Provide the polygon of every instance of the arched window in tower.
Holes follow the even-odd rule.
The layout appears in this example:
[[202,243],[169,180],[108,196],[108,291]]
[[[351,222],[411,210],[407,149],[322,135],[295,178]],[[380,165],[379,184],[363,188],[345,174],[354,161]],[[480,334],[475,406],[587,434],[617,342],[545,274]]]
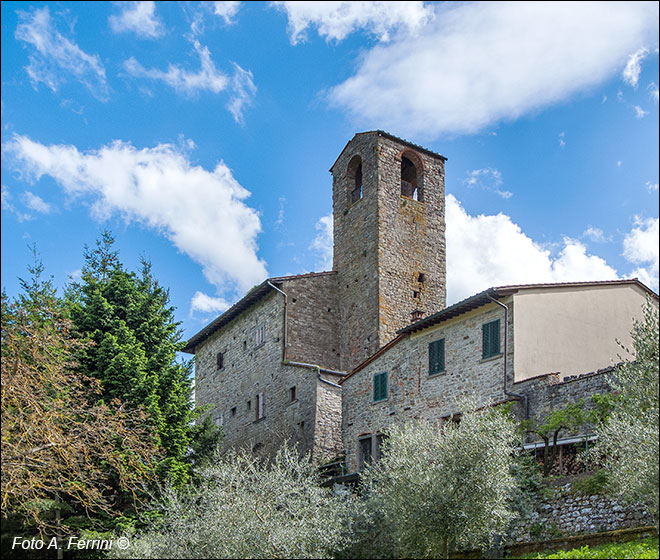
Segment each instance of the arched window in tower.
[[360,156],[356,155],[350,161],[347,172],[348,184],[348,194],[350,203],[353,203],[362,198],[362,164]]
[[418,169],[411,159],[405,156],[402,156],[401,161],[401,195],[419,201],[423,201],[421,185],[421,176],[418,176]]

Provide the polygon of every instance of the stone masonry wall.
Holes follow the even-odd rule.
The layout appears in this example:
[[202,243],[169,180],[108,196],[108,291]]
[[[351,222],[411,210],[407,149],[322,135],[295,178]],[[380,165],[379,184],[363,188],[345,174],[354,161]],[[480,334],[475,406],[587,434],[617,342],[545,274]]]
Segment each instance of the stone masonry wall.
[[[446,296],[445,196],[444,175],[444,159],[408,147],[386,137],[380,137],[378,148],[379,175],[378,226],[379,245],[378,262],[379,284],[380,328],[379,338],[382,345],[395,338],[397,331],[410,324],[413,310],[422,310],[427,316],[445,308]],[[420,201],[401,195],[401,157],[406,157],[416,165]],[[420,274],[424,274],[423,281],[419,282]]]
[[[436,421],[459,411],[460,400],[467,396],[475,397],[481,405],[492,404],[506,400],[503,390],[503,354],[482,361],[482,324],[500,318],[502,341],[504,328],[503,310],[495,304],[490,304],[414,336],[407,335],[361,370],[346,379],[343,383],[343,436],[349,472],[359,468],[358,438],[367,434],[375,434],[393,424],[419,418]],[[428,367],[428,343],[445,338],[445,372],[430,377]],[[373,376],[384,371],[388,372],[389,395],[387,400],[373,403]],[[509,372],[512,364],[511,340],[512,329],[509,329]]]
[[[333,167],[333,203],[334,239],[333,268],[337,273],[337,290],[340,330],[340,370],[349,371],[375,352],[383,344],[379,341],[378,256],[379,239],[378,234],[378,179],[377,136],[373,134],[355,136],[346,147]],[[354,181],[348,172],[349,164],[356,155],[361,156],[362,174],[362,197],[353,202],[349,193],[354,189]]]
[[[209,413],[225,430],[224,447],[243,447],[256,452],[271,453],[287,438],[298,443],[303,451],[314,450],[316,420],[317,374],[314,369],[282,365],[283,307],[282,296],[274,290],[213,335],[196,349],[196,401],[198,405],[210,404],[213,408]],[[263,392],[263,418],[256,419],[256,396]],[[217,370],[217,352],[224,352],[224,368]],[[258,345],[256,335],[259,326],[264,328],[264,342]],[[296,386],[296,397],[292,402],[290,390]]]
[[287,295],[287,318],[288,328],[287,360],[319,365],[325,368],[338,370],[340,366],[340,349],[338,337],[339,310],[337,300],[337,276],[335,272],[306,274],[283,281],[280,287]]
[[603,495],[582,493],[573,491],[571,482],[567,482],[560,486],[546,488],[545,496],[538,500],[533,512],[527,517],[517,521],[508,536],[509,542],[517,543],[537,541],[545,539],[589,533],[595,533],[644,526],[654,525],[653,517],[643,505],[624,505]]

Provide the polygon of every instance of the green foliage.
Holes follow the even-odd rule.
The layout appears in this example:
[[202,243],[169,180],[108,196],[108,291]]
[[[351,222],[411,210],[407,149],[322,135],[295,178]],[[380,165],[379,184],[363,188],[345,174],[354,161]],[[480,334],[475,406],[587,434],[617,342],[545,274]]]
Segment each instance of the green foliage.
[[620,393],[607,420],[598,430],[599,442],[597,448],[606,458],[613,491],[628,502],[645,502],[658,519],[659,471],[658,467],[659,445],[659,395],[658,308],[649,298],[644,308],[642,320],[635,320],[632,332],[634,360],[625,360],[617,369],[613,383]]
[[584,398],[560,408],[554,410],[541,421],[535,418],[521,421],[519,429],[523,432],[535,433],[542,439],[545,444],[543,448],[543,477],[549,476],[556,459],[558,452],[557,442],[560,434],[563,430],[576,431],[592,419],[592,415],[586,412]]
[[86,351],[88,343],[73,337],[69,319],[51,281],[42,279],[43,267],[34,250],[35,264],[27,269],[32,273],[29,281],[21,280],[23,291],[14,301],[2,293],[2,513],[29,532],[55,530],[61,534],[96,516],[116,516],[120,510],[134,509],[145,496],[142,487],[150,481],[151,464],[159,455],[148,433],[143,429],[144,415],[138,410],[128,410],[117,400],[99,401],[100,383],[80,372],[76,357]]
[[83,373],[102,381],[105,399],[117,398],[136,408],[141,407],[148,413],[150,424],[166,454],[157,469],[159,474],[175,485],[182,485],[188,480],[190,465],[188,454],[196,433],[207,440],[196,447],[205,449],[212,444],[208,441],[214,437],[216,446],[219,434],[206,427],[202,429],[191,426],[195,416],[191,400],[192,388],[190,363],[177,362],[177,353],[183,346],[178,325],[174,320],[174,308],[169,305],[169,294],[153,276],[150,263],[143,259],[139,274],[125,270],[113,248],[114,239],[110,233],[105,231],[93,250],[86,248],[81,283],[70,285],[66,294],[70,313],[78,336],[91,343],[79,357]]
[[168,488],[156,508],[162,516],[160,523],[149,530],[130,535],[131,545],[126,551],[112,550],[112,557],[136,558],[329,558],[346,544],[344,520],[351,505],[350,499],[334,497],[329,489],[321,488],[317,467],[308,457],[299,458],[297,451],[282,447],[271,463],[263,463],[247,453],[234,453],[224,456],[217,455],[211,465],[196,473],[197,483],[180,490]]
[[649,538],[641,540],[622,543],[615,543],[591,547],[585,546],[567,551],[562,551],[530,554],[521,556],[510,557],[514,558],[543,559],[611,559],[615,558],[638,559],[656,559],[659,557],[658,542],[658,538]]
[[374,527],[383,538],[387,554],[397,557],[446,557],[452,547],[488,546],[498,532],[503,532],[515,515],[510,501],[515,497],[516,485],[512,465],[516,441],[515,424],[511,419],[492,409],[474,410],[475,405],[466,404],[460,423],[449,422],[443,425],[421,422],[392,427],[384,444],[382,459],[363,474],[362,491],[366,498],[366,519],[361,526]]
[[586,477],[576,479],[571,482],[571,491],[574,493],[579,493],[587,495],[602,494],[606,492],[609,486],[609,480],[608,471],[605,469],[599,469],[594,473]]

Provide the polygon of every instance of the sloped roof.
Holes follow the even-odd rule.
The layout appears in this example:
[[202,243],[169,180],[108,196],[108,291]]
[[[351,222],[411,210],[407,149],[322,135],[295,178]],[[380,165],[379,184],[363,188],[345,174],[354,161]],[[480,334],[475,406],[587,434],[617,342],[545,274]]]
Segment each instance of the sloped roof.
[[615,285],[635,285],[657,300],[659,296],[636,278],[632,279],[605,281],[576,282],[533,284],[524,284],[493,287],[487,289],[454,304],[436,313],[409,325],[396,332],[398,336],[382,347],[375,353],[357,366],[345,377],[340,382],[340,384],[365,367],[406,337],[405,335],[422,330],[443,322],[489,303],[494,299],[502,298],[520,291],[531,289],[547,289],[593,287]]
[[197,346],[221,328],[230,322],[266,295],[273,289],[269,283],[278,285],[289,280],[335,274],[334,270],[329,272],[307,273],[305,274],[268,278],[260,284],[255,286],[250,290],[236,303],[221,315],[189,339],[182,351],[188,353],[194,353]]
[[339,160],[350,143],[358,136],[373,134],[384,137],[405,145],[438,159],[445,161],[447,160],[447,158],[429,149],[403,139],[381,130],[374,130],[372,131],[368,131],[357,133],[354,136],[345,146],[329,170],[332,171],[338,160]]

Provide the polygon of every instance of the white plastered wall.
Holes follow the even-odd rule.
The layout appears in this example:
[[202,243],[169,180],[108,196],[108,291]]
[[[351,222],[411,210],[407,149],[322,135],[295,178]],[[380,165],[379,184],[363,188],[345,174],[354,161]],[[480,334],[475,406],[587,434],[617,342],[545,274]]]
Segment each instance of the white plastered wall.
[[633,318],[641,318],[643,305],[646,301],[646,292],[636,285],[627,284],[611,286],[559,287],[521,290],[514,295],[514,364],[515,380],[519,381],[547,373],[559,373],[561,378],[571,375],[586,373],[610,366],[621,361],[619,355],[628,359],[632,357],[617,344],[617,340],[632,350],[630,332],[633,325]]

